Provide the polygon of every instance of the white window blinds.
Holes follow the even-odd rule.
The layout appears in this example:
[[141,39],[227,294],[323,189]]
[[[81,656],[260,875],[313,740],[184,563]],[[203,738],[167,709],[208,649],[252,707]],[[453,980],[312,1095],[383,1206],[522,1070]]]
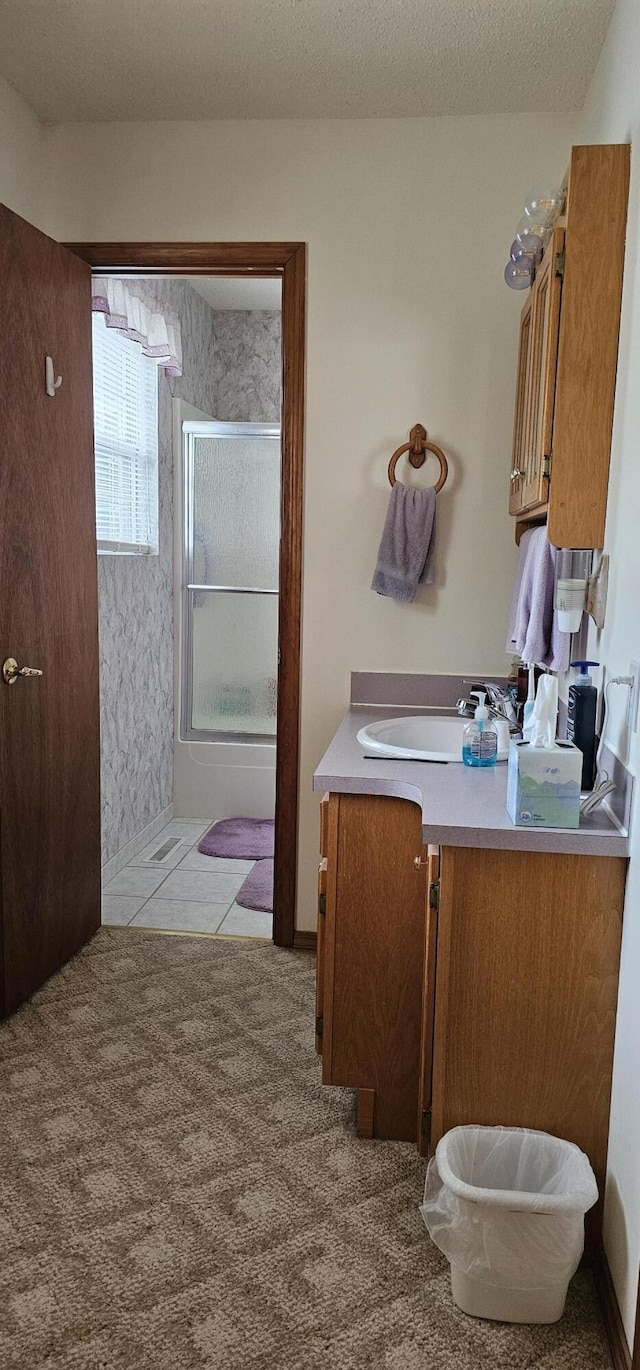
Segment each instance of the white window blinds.
[[107,328],[102,315],[93,313],[93,370],[96,489],[96,515],[98,550],[103,552],[148,554],[158,551],[158,367],[155,360],[144,356],[139,346],[114,329]]

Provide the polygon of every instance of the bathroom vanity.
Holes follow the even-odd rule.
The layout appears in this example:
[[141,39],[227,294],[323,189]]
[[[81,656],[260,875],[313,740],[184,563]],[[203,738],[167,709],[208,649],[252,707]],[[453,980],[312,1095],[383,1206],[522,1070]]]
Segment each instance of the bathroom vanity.
[[[449,1128],[466,1123],[518,1125],[545,1130],[575,1142],[589,1155],[602,1193],[604,1184],[627,842],[606,816],[595,814],[576,831],[515,828],[505,812],[506,766],[469,771],[465,766],[393,761],[366,756],[355,735],[373,710],[351,709],[315,775],[315,788],[327,790],[321,803],[316,1038],[324,1083],[357,1088],[357,1130],[361,1136],[412,1140],[426,1156]],[[591,1236],[599,1230],[598,1210],[591,1219]]]

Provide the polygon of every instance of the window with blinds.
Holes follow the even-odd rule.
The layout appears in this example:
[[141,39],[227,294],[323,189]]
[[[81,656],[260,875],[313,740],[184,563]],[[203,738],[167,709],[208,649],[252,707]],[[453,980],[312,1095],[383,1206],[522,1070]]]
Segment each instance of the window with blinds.
[[156,361],[143,355],[139,346],[114,329],[107,328],[102,314],[93,313],[93,373],[97,540],[99,553],[152,554],[158,552],[158,369]]

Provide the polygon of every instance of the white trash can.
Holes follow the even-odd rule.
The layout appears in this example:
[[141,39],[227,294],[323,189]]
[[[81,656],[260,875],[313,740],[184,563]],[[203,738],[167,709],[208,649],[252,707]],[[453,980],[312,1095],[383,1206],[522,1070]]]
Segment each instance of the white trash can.
[[470,1316],[519,1323],[553,1323],[562,1316],[569,1282],[578,1265],[584,1246],[584,1214],[598,1199],[597,1185],[589,1160],[576,1145],[542,1132],[516,1128],[465,1126],[450,1130],[440,1141],[428,1166],[422,1215],[434,1243],[450,1261],[452,1295],[457,1305]]

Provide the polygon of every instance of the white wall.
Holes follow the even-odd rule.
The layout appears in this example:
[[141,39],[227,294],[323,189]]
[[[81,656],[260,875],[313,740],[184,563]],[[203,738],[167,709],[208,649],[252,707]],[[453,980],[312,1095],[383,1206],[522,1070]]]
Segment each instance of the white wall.
[[[632,141],[633,149],[621,332],[606,539],[606,549],[612,558],[607,623],[599,641],[595,632],[588,653],[606,664],[606,675],[627,674],[631,657],[640,660],[640,558],[638,550],[638,513],[640,509],[640,271],[639,245],[640,167],[638,153],[640,142],[640,7],[636,0],[619,0],[586,104],[579,137],[585,142]],[[640,1251],[640,951],[640,818],[637,802],[626,902],[611,1119],[608,1184],[605,1207],[605,1245],[630,1344],[633,1340]],[[623,760],[628,759],[637,776],[640,763],[640,734],[628,736],[623,722],[627,690],[613,686],[609,693],[611,708],[607,734]]]
[[[309,247],[307,420],[299,928],[315,927],[315,872],[317,864],[317,804],[311,794],[311,775],[348,701],[350,668],[489,673],[505,667],[505,622],[515,555],[512,526],[505,510],[511,439],[517,325],[520,302],[503,284],[502,271],[524,194],[532,183],[564,172],[575,121],[567,115],[532,116],[393,120],[68,125],[54,130],[49,207],[51,231],[63,239],[307,240]],[[419,420],[451,458],[451,477],[439,500],[439,585],[421,592],[419,602],[409,607],[376,597],[369,589],[388,493],[386,467],[390,454]]]
[[46,164],[48,141],[48,132],[23,100],[4,79],[0,76],[0,201],[39,228],[46,229]]

